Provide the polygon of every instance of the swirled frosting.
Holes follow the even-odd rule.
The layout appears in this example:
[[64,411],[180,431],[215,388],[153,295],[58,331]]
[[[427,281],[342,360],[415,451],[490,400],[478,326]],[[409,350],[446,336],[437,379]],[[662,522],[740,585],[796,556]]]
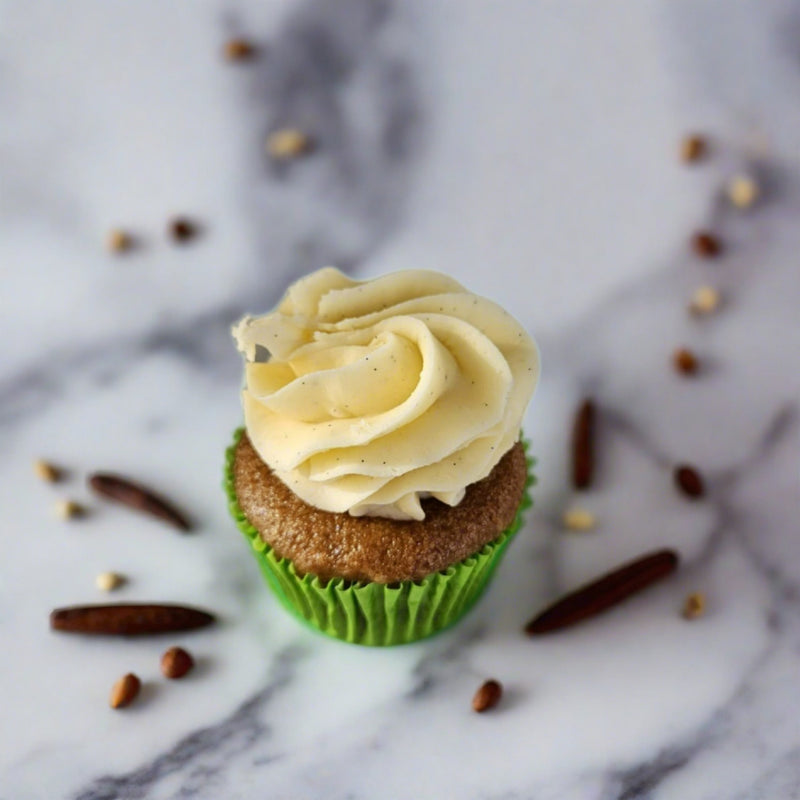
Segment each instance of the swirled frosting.
[[473,294],[452,279],[438,272],[407,270],[360,283],[329,267],[308,275],[291,286],[277,308],[264,316],[243,318],[232,330],[238,347],[246,359],[243,404],[247,435],[261,458],[294,493],[310,505],[327,511],[421,520],[425,515],[419,499],[432,496],[452,506],[461,502],[467,486],[485,477],[519,437],[521,421],[539,376],[537,347],[522,326],[497,304]]

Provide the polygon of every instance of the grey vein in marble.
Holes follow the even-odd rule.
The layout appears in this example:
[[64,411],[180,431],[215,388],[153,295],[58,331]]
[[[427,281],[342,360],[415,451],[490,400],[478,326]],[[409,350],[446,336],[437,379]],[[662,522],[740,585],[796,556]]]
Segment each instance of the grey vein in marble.
[[[91,779],[84,763],[71,786],[47,790],[81,800],[194,797],[372,799],[411,796],[539,800],[781,800],[797,796],[799,733],[791,705],[797,693],[800,644],[800,566],[796,544],[800,402],[795,371],[770,371],[773,350],[791,364],[796,330],[798,172],[796,159],[742,146],[741,130],[778,128],[797,142],[789,91],[765,91],[765,75],[794,91],[800,87],[795,34],[800,3],[788,2],[772,9],[745,3],[729,14],[713,3],[687,11],[664,5],[660,30],[671,30],[697,77],[683,81],[711,108],[730,106],[713,160],[689,178],[714,177],[695,223],[715,226],[732,245],[730,256],[715,264],[689,263],[683,241],[672,242],[656,268],[597,299],[578,321],[543,334],[550,422],[535,431],[546,456],[532,523],[503,566],[504,592],[491,592],[463,626],[442,638],[393,655],[405,667],[400,684],[389,683],[337,726],[313,728],[292,748],[280,744],[293,722],[278,710],[300,705],[306,722],[331,703],[345,716],[365,683],[391,668],[378,654],[340,655],[335,644],[308,639],[271,650],[272,671],[264,684],[215,723],[202,725],[136,766]],[[38,431],[36,421],[81,383],[102,384],[109,393],[154,354],[173,355],[190,374],[236,383],[227,326],[238,314],[271,306],[288,281],[327,260],[360,271],[400,227],[427,123],[405,5],[361,0],[314,1],[291,7],[278,34],[264,42],[264,58],[242,75],[255,150],[276,127],[300,126],[320,142],[313,156],[285,165],[256,157],[242,197],[270,274],[254,262],[225,303],[192,309],[172,320],[110,337],[102,346],[60,344],[5,372],[0,387],[0,420],[3,442]],[[676,707],[684,700],[671,680],[680,669],[689,690],[699,639],[708,630],[707,649],[724,648],[731,665],[704,673],[727,679],[720,692],[708,684],[693,716],[662,708],[659,733],[639,746],[629,729],[612,750],[579,736],[586,725],[613,739],[629,686],[602,682],[617,646],[629,660],[642,655],[645,678],[659,669],[646,661],[649,627],[670,636],[683,591],[711,586],[709,617],[681,630],[660,676]],[[531,611],[625,549],[665,544],[679,528],[686,564],[674,581],[572,635],[536,647],[519,633]],[[560,531],[556,521],[570,496],[552,465],[565,443],[570,404],[586,391],[596,395],[602,412],[602,474],[597,491],[580,501],[603,503],[602,530],[580,541]],[[501,69],[514,42],[493,38],[506,15],[487,17],[445,3],[416,8],[421,14],[440,15],[454,40],[470,26],[488,29],[481,42]],[[666,359],[676,337],[687,336],[714,368],[694,384],[676,384],[665,377]],[[690,510],[672,497],[670,467],[690,451],[708,480],[708,497]],[[763,185],[764,201],[745,215],[731,209],[718,189],[730,169],[751,168]],[[716,319],[698,324],[677,315],[691,288],[700,281],[721,285],[729,302]],[[510,674],[508,703],[478,722],[469,715],[470,693],[487,673]],[[24,184],[25,171],[0,162],[20,202],[12,208],[0,197],[0,211],[17,220],[55,193]],[[503,165],[504,147],[513,134],[504,104],[476,115],[499,119],[490,160],[510,190],[524,164]],[[448,235],[469,237],[469,229],[513,210],[492,194]],[[596,677],[610,697],[583,696],[603,718],[584,717],[579,690]],[[72,205],[59,199],[50,210],[59,230],[74,223]],[[500,70],[499,96],[528,79],[523,70]],[[562,750],[547,750],[549,729],[530,736],[542,715],[554,723]],[[703,464],[703,425],[726,438],[707,448],[715,463]],[[457,167],[467,173],[486,154],[466,151]],[[741,629],[724,627],[726,606],[745,616]],[[559,15],[547,17],[557,52],[574,40],[558,40]],[[471,105],[481,86],[464,84],[458,102]],[[531,6],[523,22],[530,33],[545,12]],[[582,39],[598,70],[603,68],[593,37]],[[626,639],[625,619],[639,619],[638,640]],[[538,749],[555,754],[558,767],[536,761]],[[358,676],[350,683],[327,669],[333,664]],[[353,694],[320,700],[319,686]],[[591,746],[564,759],[573,738]],[[117,737],[131,736],[141,717],[116,730]],[[24,547],[17,527],[7,532],[15,548]],[[46,748],[30,755],[34,768],[43,763]],[[553,701],[564,704],[567,721],[552,712]],[[786,338],[775,341],[772,317]],[[658,683],[644,703],[658,701]],[[662,499],[667,511],[647,513]],[[751,105],[762,119],[746,119]]]
[[232,759],[250,756],[253,749],[268,742],[270,746],[269,756],[261,754],[257,760],[258,766],[264,766],[281,757],[281,749],[273,740],[269,724],[264,722],[261,717],[275,695],[291,683],[298,662],[307,655],[299,648],[293,647],[277,654],[266,684],[258,693],[244,701],[230,716],[216,724],[189,734],[172,748],[152,761],[127,774],[101,777],[74,794],[74,800],[116,800],[120,798],[136,799],[151,796],[160,784],[172,778],[178,785],[170,788],[173,797],[188,798],[204,796],[218,774],[224,771]]
[[[297,163],[273,162],[263,153],[263,166],[254,189],[254,227],[257,236],[265,236],[262,249],[269,254],[271,280],[265,282],[262,263],[253,265],[252,278],[231,304],[167,322],[140,334],[117,336],[79,350],[57,347],[12,373],[0,376],[0,429],[7,430],[40,412],[68,387],[68,374],[99,374],[105,384],[117,378],[142,359],[163,352],[234,381],[239,369],[231,354],[229,327],[243,313],[265,311],[275,304],[287,285],[312,269],[331,263],[346,271],[368,255],[397,223],[419,143],[423,111],[414,77],[405,55],[391,44],[394,23],[391,2],[366,0],[308,0],[291,12],[277,41],[267,47],[268,57],[254,63],[248,102],[260,110],[264,135],[271,129],[300,126],[316,141],[316,152]],[[316,219],[308,231],[276,230],[274,205],[260,202],[265,187],[287,206],[310,197],[321,198],[323,216],[337,224],[332,228]],[[365,131],[345,113],[354,90],[373,112],[372,128]],[[341,242],[336,228],[344,226],[358,233]]]

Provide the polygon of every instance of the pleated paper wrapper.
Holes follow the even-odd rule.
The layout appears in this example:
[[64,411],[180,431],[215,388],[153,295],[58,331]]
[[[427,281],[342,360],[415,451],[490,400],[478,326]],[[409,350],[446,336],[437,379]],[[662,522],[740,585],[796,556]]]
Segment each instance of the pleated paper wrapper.
[[479,599],[510,542],[523,524],[524,513],[532,504],[530,490],[535,481],[532,471],[533,463],[528,456],[528,443],[524,441],[528,471],[528,475],[522,500],[512,523],[500,536],[466,559],[419,580],[387,584],[372,582],[355,582],[339,578],[323,581],[311,574],[300,575],[291,560],[279,557],[249,522],[239,506],[234,487],[233,466],[236,447],[244,431],[239,427],[226,454],[224,487],[227,493],[230,513],[247,540],[268,585],[284,606],[298,618],[320,632],[349,643],[373,646],[385,646],[409,643],[428,637],[455,624]]

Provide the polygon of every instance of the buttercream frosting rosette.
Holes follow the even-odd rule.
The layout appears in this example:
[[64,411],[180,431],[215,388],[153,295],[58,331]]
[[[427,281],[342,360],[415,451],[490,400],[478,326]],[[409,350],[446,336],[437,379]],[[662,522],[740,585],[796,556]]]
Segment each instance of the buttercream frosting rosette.
[[[246,435],[237,437],[226,462],[226,484],[234,517],[250,539],[267,579],[285,604],[317,628],[345,640],[371,644],[391,644],[418,639],[450,624],[476,600],[506,544],[520,524],[530,478],[519,471],[520,424],[540,373],[537,348],[524,328],[500,306],[470,292],[450,277],[433,271],[407,270],[361,283],[332,268],[324,268],[294,283],[273,312],[240,320],[232,332],[245,361],[245,387],[242,394]],[[237,468],[237,453],[244,445],[260,458],[258,481],[276,484],[297,506],[287,510],[286,497],[254,490],[254,469]],[[402,579],[378,565],[372,571],[369,554],[348,552],[372,549],[377,559],[398,555]],[[488,485],[501,487],[501,510],[495,511],[484,493]],[[471,510],[468,524],[457,516],[480,496],[482,507]],[[460,529],[466,529],[466,553],[459,549]],[[295,524],[297,516],[314,522],[307,529]],[[309,554],[309,541],[325,552]],[[388,624],[389,618],[405,620],[401,626]],[[454,560],[437,563],[437,553]]]

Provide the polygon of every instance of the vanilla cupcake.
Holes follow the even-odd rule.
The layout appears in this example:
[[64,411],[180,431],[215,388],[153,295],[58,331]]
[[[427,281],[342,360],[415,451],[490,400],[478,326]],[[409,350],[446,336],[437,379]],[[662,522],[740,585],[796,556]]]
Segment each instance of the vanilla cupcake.
[[497,304],[469,292],[450,277],[431,271],[403,271],[360,283],[328,267],[295,282],[276,309],[262,317],[246,317],[234,327],[233,335],[245,359],[244,428],[237,431],[226,462],[226,486],[233,515],[250,542],[267,581],[287,608],[319,630],[350,642],[377,645],[399,644],[423,638],[454,623],[479,597],[507,544],[520,526],[531,480],[520,434],[521,420],[539,377],[537,347],[522,326]]

